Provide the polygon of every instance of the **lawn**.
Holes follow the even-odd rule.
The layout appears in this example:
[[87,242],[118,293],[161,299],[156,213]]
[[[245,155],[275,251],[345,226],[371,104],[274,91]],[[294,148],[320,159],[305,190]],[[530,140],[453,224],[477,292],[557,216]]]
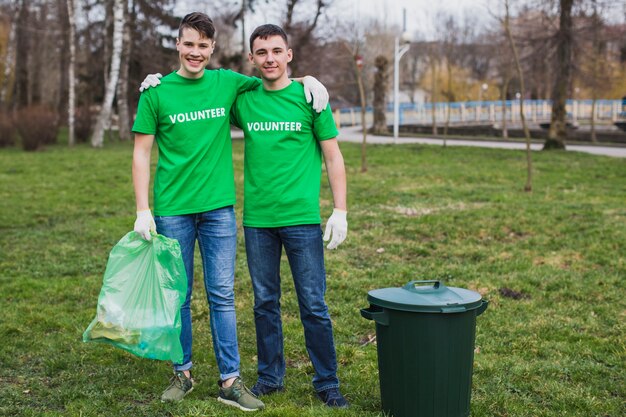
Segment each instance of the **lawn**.
[[[525,157],[522,151],[412,145],[368,147],[369,172],[359,173],[360,157],[358,144],[342,144],[349,177],[349,233],[346,243],[326,255],[328,278],[327,299],[334,322],[342,389],[353,405],[348,410],[329,410],[320,405],[311,386],[312,369],[305,350],[289,268],[283,262],[283,311],[288,369],[285,392],[267,398],[263,416],[380,416],[380,400],[373,323],[360,317],[359,309],[368,306],[367,293],[371,289],[400,286],[414,279],[441,279],[449,286],[475,289],[491,302],[487,311],[478,318],[471,416],[626,416],[626,283],[626,160],[566,152],[534,153],[534,192],[524,193]],[[197,279],[193,304],[196,389],[180,404],[163,404],[158,400],[171,372],[167,363],[137,358],[112,346],[82,343],[81,335],[93,317],[108,253],[114,244],[133,227],[134,201],[130,172],[131,143],[107,143],[104,149],[95,150],[83,145],[70,149],[60,145],[32,154],[13,149],[0,150],[0,348],[0,416],[210,416],[242,414],[216,402],[218,374],[211,347],[207,306],[201,281]],[[236,277],[236,291],[242,373],[249,386],[255,382],[256,359],[251,290],[240,229]],[[243,142],[235,141],[234,154],[239,201],[242,193]],[[324,219],[332,210],[328,187],[323,187],[321,208]]]

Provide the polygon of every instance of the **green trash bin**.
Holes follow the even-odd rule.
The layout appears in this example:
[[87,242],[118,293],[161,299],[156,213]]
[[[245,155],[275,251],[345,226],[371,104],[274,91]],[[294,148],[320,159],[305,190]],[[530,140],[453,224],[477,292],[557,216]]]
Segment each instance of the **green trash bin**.
[[447,287],[439,280],[423,281],[412,281],[400,288],[388,288],[373,290],[368,293],[369,308],[361,310],[361,315],[365,318],[376,322],[377,345],[381,399],[383,412],[395,417],[469,417],[476,321],[476,317],[485,311],[489,303],[476,292],[459,288]]

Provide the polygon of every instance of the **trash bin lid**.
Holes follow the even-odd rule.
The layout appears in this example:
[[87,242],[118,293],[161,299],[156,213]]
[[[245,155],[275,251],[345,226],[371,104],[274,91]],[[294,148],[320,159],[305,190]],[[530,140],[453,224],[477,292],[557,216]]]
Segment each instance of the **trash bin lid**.
[[411,281],[400,288],[387,288],[368,291],[368,302],[386,308],[397,310],[413,312],[440,313],[458,313],[476,309],[482,305],[482,296],[477,292],[461,288],[447,287],[440,280],[426,280],[422,281]]

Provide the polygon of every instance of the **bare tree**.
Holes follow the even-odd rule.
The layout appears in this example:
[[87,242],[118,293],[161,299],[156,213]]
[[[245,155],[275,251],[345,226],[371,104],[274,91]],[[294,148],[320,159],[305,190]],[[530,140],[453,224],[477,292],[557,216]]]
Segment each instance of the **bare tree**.
[[[314,32],[320,22],[320,19],[326,9],[332,2],[332,0],[315,0],[315,6],[312,8],[308,8],[305,0],[287,0],[285,16],[283,22],[282,27],[290,37],[290,45],[294,53],[294,58],[290,64],[290,67],[294,74],[299,74],[299,63],[300,59],[306,59],[307,54],[305,52],[314,42]],[[300,5],[307,8],[306,16],[313,16],[306,19],[300,20],[296,20],[296,7]]]
[[447,85],[443,93],[446,99],[446,118],[443,132],[444,136],[448,134],[451,112],[450,103],[456,101],[455,92],[453,86],[453,70],[457,58],[458,38],[460,28],[457,24],[453,16],[440,15],[441,24],[445,29],[443,33],[444,38],[442,44],[443,55],[445,60]]
[[572,17],[572,9],[574,0],[559,0],[559,25],[556,36],[557,46],[557,56],[556,66],[558,76],[555,78],[552,93],[552,112],[548,138],[544,144],[543,150],[554,149],[565,149],[567,136],[566,123],[566,101],[568,89],[570,85],[572,70],[572,50],[573,40]]
[[362,76],[363,58],[360,54],[361,40],[357,38],[355,38],[351,46],[348,42],[344,42],[345,48],[350,52],[352,60],[359,91],[359,95],[361,112],[361,123],[363,138],[361,148],[361,172],[367,172],[367,166],[366,150],[367,136],[366,113],[366,99],[364,89]]
[[7,98],[12,74],[15,68],[16,52],[16,38],[17,18],[20,12],[21,4],[21,0],[15,0],[12,5],[12,17],[10,23],[9,21],[10,27],[9,36],[8,36],[6,53],[3,61],[4,63],[4,75],[2,79],[2,83],[0,86],[0,107],[7,107]]
[[124,15],[125,0],[115,0],[113,11],[114,19],[113,42],[110,70],[106,86],[104,102],[97,120],[93,135],[91,139],[91,143],[93,147],[102,147],[105,126],[109,121],[111,113],[114,96],[119,76],[123,43]]
[[13,102],[14,108],[24,107],[31,103],[29,87],[29,71],[28,58],[30,54],[30,44],[28,40],[28,34],[25,29],[28,27],[29,15],[29,0],[17,1],[21,4],[16,10],[16,15],[13,24],[16,28],[15,37],[15,52],[14,69],[15,79],[13,89]]
[[[432,107],[431,116],[432,114],[432,134],[438,136],[436,104],[438,100],[438,88],[437,79],[439,75],[439,69],[441,58],[439,42],[431,42],[427,50],[428,62],[430,70],[430,79],[431,83],[430,88],[430,100]],[[444,137],[444,148],[446,145],[446,141]]]
[[596,123],[596,114],[597,100],[603,96],[610,95],[611,90],[614,85],[613,66],[607,57],[607,45],[610,41],[607,32],[607,26],[603,16],[607,14],[608,10],[602,10],[598,0],[591,0],[591,14],[584,21],[580,42],[578,47],[580,58],[576,61],[581,61],[576,67],[579,76],[583,85],[589,88],[592,101],[590,122],[591,128],[590,134],[592,142],[597,142]]
[[355,68],[358,86],[359,86],[359,93],[361,105],[361,115],[362,133],[363,137],[361,147],[361,172],[366,172],[367,170],[366,147],[367,149],[367,134],[366,113],[367,109],[366,100],[363,84],[362,73],[363,64],[362,57],[356,54],[355,59]]
[[117,90],[116,97],[118,113],[118,122],[119,136],[120,140],[130,140],[131,136],[130,127],[130,113],[128,101],[128,89],[129,79],[130,59],[132,44],[132,36],[128,17],[129,15],[127,1],[125,0],[123,8],[124,14],[124,22],[122,48],[119,77],[119,81],[117,85]]
[[[229,55],[228,64],[234,66],[238,67],[239,72],[246,73],[248,58],[248,39],[246,35],[246,16],[248,12],[255,13],[255,7],[259,2],[256,0],[241,0],[240,6],[234,11],[223,13],[219,12],[210,14],[216,24],[219,19],[223,20],[226,25],[230,26],[229,31],[234,31],[239,25],[241,49],[238,53],[233,52],[233,53]],[[215,5],[211,5],[211,9],[215,9]],[[219,29],[217,32],[219,37],[221,31]],[[266,4],[269,0],[264,0]]]
[[373,133],[378,134],[384,134],[388,132],[386,117],[386,93],[388,88],[389,70],[389,60],[383,55],[376,56],[375,63],[376,71],[374,81],[374,93],[373,108],[374,114]]
[[72,147],[75,143],[75,100],[76,80],[75,76],[76,58],[76,36],[75,9],[74,0],[67,0],[68,24],[69,31],[68,35],[69,53],[68,78],[68,145]]
[[524,86],[524,76],[521,65],[516,45],[511,32],[510,23],[509,0],[504,0],[505,8],[505,17],[503,23],[504,28],[512,50],[515,63],[520,84],[520,115],[526,140],[527,170],[527,180],[524,189],[527,193],[532,191],[532,166],[531,141],[530,133],[526,122],[523,103],[524,103],[524,95],[525,91]]

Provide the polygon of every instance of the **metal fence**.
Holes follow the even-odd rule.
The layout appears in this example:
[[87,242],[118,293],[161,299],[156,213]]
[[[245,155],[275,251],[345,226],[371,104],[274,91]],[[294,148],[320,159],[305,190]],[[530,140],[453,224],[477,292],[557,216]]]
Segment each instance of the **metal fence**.
[[[434,111],[437,123],[441,125],[448,120],[448,111],[450,123],[457,125],[488,124],[497,124],[502,122],[504,118],[513,123],[520,121],[520,100],[509,100],[504,102],[500,101],[481,101],[442,103],[424,103],[418,104],[400,103],[399,124],[432,124]],[[626,117],[626,104],[621,100],[597,100],[595,107],[595,120],[614,122],[621,118]],[[529,123],[542,123],[550,121],[552,100],[524,100],[524,114]],[[592,111],[592,100],[566,100],[567,120],[575,124],[580,120],[590,120]],[[361,107],[355,107],[335,110],[335,119],[338,126],[350,126],[361,125]],[[393,122],[393,103],[387,105],[386,114],[388,124]],[[366,122],[369,126],[373,121],[373,107],[366,107]]]

